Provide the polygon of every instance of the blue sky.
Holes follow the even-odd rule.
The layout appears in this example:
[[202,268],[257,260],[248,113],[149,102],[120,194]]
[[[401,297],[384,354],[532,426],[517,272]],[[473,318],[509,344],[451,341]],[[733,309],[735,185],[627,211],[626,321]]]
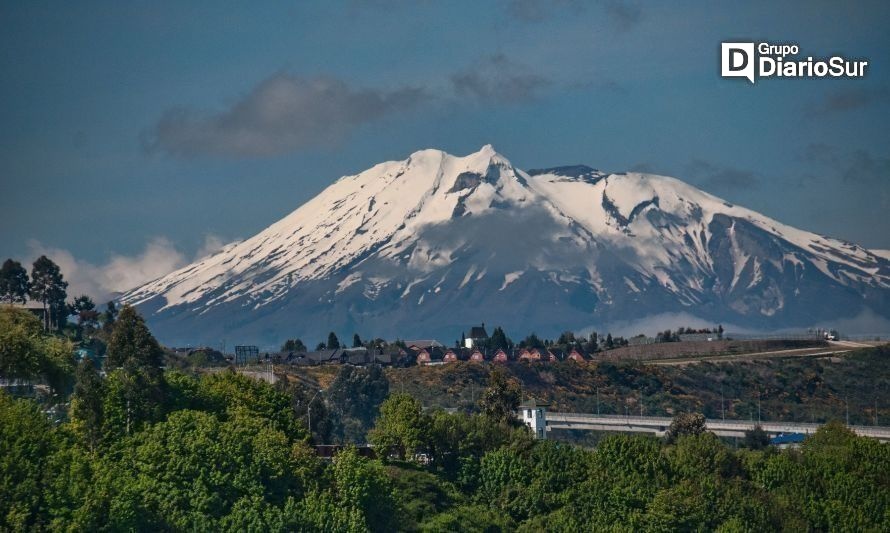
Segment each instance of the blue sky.
[[[432,146],[462,155],[490,143],[522,169],[580,163],[610,171],[645,170],[676,176],[717,195],[796,226],[878,248],[890,248],[890,71],[890,7],[884,2],[667,2],[532,0],[421,2],[374,0],[366,2],[82,2],[78,3],[6,2],[0,8],[0,254],[25,259],[49,250],[86,274],[100,272],[118,285],[131,281],[121,269],[148,276],[188,260],[220,242],[251,236],[306,201],[340,176]],[[797,42],[805,54],[825,56],[838,53],[871,61],[865,79],[743,81],[719,78],[719,43],[726,40]]]

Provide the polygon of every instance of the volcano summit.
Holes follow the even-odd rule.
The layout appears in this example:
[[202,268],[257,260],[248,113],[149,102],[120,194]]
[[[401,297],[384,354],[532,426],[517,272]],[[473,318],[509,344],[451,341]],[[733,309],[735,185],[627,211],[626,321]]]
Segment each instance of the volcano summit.
[[890,259],[857,245],[800,230],[722,200],[674,178],[638,173],[608,174],[583,165],[522,171],[489,145],[463,158],[432,149],[416,152],[405,160],[382,163],[356,175],[343,177],[301,207],[255,236],[126,293],[121,300],[139,307],[160,339],[170,344],[216,342],[222,338],[273,345],[286,338],[319,339],[330,330],[389,338],[422,335],[451,340],[471,323],[503,324],[510,332],[550,334],[665,313],[684,312],[707,320],[764,329],[804,326],[870,311],[890,317]]

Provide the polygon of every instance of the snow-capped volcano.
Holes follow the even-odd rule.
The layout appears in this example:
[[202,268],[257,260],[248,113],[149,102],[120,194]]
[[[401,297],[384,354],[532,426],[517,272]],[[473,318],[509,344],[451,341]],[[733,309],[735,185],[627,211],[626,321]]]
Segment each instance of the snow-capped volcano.
[[523,172],[489,146],[462,158],[437,150],[418,151],[405,160],[382,163],[356,175],[343,177],[301,207],[257,235],[127,293],[122,300],[139,306],[161,339],[172,344],[216,341],[222,338],[271,344],[287,337],[320,338],[330,330],[386,337],[435,335],[449,341],[469,325],[480,321],[507,326],[508,331],[550,333],[667,312],[687,312],[705,319],[766,328],[809,325],[816,321],[853,316],[866,308],[890,316],[890,259],[859,246],[792,228],[750,210],[733,205],[673,178],[637,173],[607,174],[582,165]]

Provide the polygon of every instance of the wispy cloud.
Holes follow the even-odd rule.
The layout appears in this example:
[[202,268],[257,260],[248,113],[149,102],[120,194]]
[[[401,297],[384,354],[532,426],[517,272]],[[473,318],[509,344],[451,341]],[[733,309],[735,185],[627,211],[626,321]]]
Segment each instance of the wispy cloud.
[[[190,260],[186,255],[177,249],[168,238],[158,237],[150,240],[140,252],[132,256],[113,254],[103,263],[97,264],[77,258],[69,250],[47,246],[36,240],[29,241],[28,246],[29,257],[25,258],[29,266],[39,255],[45,255],[58,264],[65,279],[69,284],[67,291],[69,298],[86,293],[99,303],[107,301],[128,290],[167,274],[186,265]],[[222,248],[223,242],[218,236],[208,235],[193,259],[202,258]]]
[[538,23],[550,19],[558,14],[567,12],[576,14],[586,10],[591,5],[597,4],[609,21],[618,29],[624,31],[632,29],[643,20],[643,12],[638,3],[621,0],[604,0],[595,3],[578,0],[509,0],[506,4],[506,11],[512,17],[520,21],[528,23]]
[[757,186],[760,181],[760,175],[754,172],[715,163],[701,159],[693,159],[687,166],[685,172],[687,177],[706,188],[711,187],[722,190],[745,189]]
[[524,102],[536,99],[545,88],[551,84],[551,80],[514,61],[503,54],[495,54],[471,66],[452,75],[451,80],[455,93],[460,97],[469,97],[483,102],[494,103],[515,103]]
[[825,165],[831,173],[848,182],[871,184],[887,184],[890,179],[890,158],[877,156],[865,149],[847,150],[823,143],[811,143],[804,149],[804,158]]
[[638,4],[617,0],[606,0],[603,4],[606,13],[619,30],[630,30],[639,25],[643,18],[643,12],[641,8]]
[[568,9],[575,12],[581,11],[584,7],[584,3],[578,0],[509,0],[506,5],[507,13],[511,16],[519,20],[526,22],[540,22],[553,16],[555,12]]
[[217,112],[184,108],[168,110],[152,128],[144,133],[144,142],[149,150],[160,151],[179,157],[190,157],[203,155],[237,157],[273,156],[317,146],[336,144],[361,126],[414,107],[429,97],[423,88],[409,87],[387,90],[354,87],[342,80],[328,77],[304,78],[278,73],[263,81],[228,109]]
[[805,113],[810,118],[849,112],[869,107],[876,104],[890,102],[890,87],[866,88],[856,86],[837,89],[828,93],[818,102],[806,108]]

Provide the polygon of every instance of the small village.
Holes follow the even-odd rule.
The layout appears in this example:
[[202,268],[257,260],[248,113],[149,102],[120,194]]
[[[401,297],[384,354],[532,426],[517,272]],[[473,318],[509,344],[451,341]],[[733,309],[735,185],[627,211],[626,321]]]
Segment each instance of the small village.
[[725,336],[722,327],[694,329],[682,327],[674,331],[667,330],[651,337],[640,334],[630,338],[608,335],[601,337],[595,333],[576,337],[574,333],[564,332],[555,340],[539,339],[534,333],[515,344],[504,336],[502,329],[496,328],[490,337],[484,323],[470,328],[451,347],[436,339],[397,340],[390,342],[379,339],[361,343],[356,334],[352,347],[343,346],[338,342],[321,343],[313,350],[307,349],[301,341],[287,341],[279,351],[262,351],[254,345],[236,345],[232,355],[210,347],[169,348],[174,354],[188,358],[199,358],[210,363],[243,366],[261,364],[284,365],[296,367],[327,365],[379,365],[387,367],[436,366],[461,362],[506,364],[515,362],[544,363],[570,362],[580,364],[596,361],[606,361],[670,359],[681,356],[703,357],[774,351],[785,349],[817,349],[825,347],[839,335],[836,331],[815,330],[794,334],[735,337]]

